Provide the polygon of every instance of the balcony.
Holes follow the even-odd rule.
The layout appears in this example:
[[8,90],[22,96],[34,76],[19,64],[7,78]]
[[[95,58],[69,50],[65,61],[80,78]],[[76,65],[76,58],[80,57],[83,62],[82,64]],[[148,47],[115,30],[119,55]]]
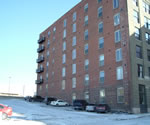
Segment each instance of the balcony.
[[40,63],[44,61],[44,57],[43,56],[39,57],[36,61],[38,63]]
[[44,46],[40,46],[37,50],[38,53],[42,52],[43,50],[44,52],[45,47]]
[[45,37],[40,37],[42,38],[39,38],[38,42],[39,44],[45,41]]
[[41,84],[45,81],[42,79],[38,80],[36,80],[36,84]]
[[36,72],[36,73],[40,73],[44,71],[44,69],[45,68],[41,67],[37,69]]

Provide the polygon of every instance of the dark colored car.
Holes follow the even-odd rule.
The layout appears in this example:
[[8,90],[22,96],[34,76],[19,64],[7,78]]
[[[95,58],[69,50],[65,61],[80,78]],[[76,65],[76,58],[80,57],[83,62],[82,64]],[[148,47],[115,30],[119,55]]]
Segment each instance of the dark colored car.
[[44,100],[44,98],[40,96],[33,96],[35,97],[31,97],[29,100],[29,101],[36,102],[43,102]]
[[87,101],[85,100],[74,100],[73,103],[73,108],[76,110],[85,110],[87,105],[88,105]]
[[106,104],[98,104],[95,109],[97,113],[103,113],[110,112],[110,107]]
[[44,100],[45,104],[50,105],[50,104],[52,101],[56,101],[57,99],[53,97],[46,97]]
[[3,120],[9,118],[7,117],[12,115],[12,108],[8,106],[1,104],[0,105],[0,112],[2,119]]

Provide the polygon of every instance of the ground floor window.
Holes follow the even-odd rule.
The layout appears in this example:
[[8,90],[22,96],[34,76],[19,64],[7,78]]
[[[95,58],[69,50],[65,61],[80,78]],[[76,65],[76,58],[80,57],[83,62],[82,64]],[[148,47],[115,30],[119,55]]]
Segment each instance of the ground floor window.
[[123,87],[119,87],[118,89],[117,87],[117,102],[120,103],[124,103],[124,88]]
[[105,89],[101,89],[103,90],[100,90],[100,103],[105,103],[105,96],[106,98],[105,93]]

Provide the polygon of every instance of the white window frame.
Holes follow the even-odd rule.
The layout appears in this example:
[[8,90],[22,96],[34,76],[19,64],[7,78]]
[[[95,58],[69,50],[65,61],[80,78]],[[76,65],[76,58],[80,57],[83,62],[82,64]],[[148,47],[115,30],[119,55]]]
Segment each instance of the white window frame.
[[114,15],[114,26],[116,26],[120,24],[120,13],[118,13]]
[[116,31],[115,32],[115,43],[117,43],[121,41],[121,32],[122,31],[118,30]]
[[122,48],[120,48],[116,50],[116,62],[122,61]]
[[115,79],[119,80],[123,80],[123,68],[124,67],[120,66],[116,68],[116,76],[117,78]]
[[72,74],[76,74],[76,64],[72,64]]

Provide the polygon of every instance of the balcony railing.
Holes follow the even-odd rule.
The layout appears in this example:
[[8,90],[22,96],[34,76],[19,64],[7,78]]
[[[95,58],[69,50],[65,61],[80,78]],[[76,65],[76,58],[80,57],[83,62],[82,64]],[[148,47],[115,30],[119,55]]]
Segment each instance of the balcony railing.
[[36,73],[40,73],[44,71],[44,69],[45,68],[41,67],[37,69],[36,72]]
[[39,38],[38,42],[39,44],[45,41],[45,37],[40,37],[42,38]]
[[38,80],[36,80],[36,84],[41,84],[45,81],[42,79]]
[[42,52],[43,50],[44,52],[45,47],[44,46],[40,46],[37,50],[38,53]]
[[35,61],[38,63],[40,63],[44,61],[44,57],[40,56],[42,57],[40,57]]

